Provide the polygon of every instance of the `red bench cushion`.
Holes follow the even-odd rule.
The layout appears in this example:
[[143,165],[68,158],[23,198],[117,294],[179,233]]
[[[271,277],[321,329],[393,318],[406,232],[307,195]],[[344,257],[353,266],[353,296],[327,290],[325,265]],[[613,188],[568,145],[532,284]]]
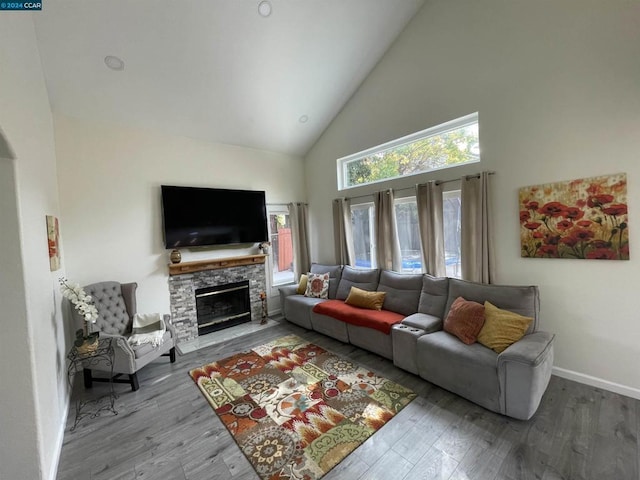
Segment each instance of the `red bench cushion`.
[[406,317],[397,313],[385,310],[373,310],[356,307],[346,304],[340,300],[328,300],[315,305],[312,310],[316,313],[326,315],[338,320],[355,325],[375,329],[380,331],[386,334],[390,334],[392,325],[399,323]]

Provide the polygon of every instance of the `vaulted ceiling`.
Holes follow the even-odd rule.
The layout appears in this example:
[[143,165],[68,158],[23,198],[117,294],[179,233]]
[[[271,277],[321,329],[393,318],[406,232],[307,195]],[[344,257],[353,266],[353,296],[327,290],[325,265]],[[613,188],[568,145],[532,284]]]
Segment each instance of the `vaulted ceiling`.
[[[299,155],[306,153],[423,4],[424,0],[269,0],[270,12],[267,17],[259,14],[259,0],[58,0],[44,3],[42,12],[34,16],[40,53],[53,112],[84,119],[104,121],[219,142]],[[123,70],[110,70],[105,63],[106,56],[116,56],[124,62]]]

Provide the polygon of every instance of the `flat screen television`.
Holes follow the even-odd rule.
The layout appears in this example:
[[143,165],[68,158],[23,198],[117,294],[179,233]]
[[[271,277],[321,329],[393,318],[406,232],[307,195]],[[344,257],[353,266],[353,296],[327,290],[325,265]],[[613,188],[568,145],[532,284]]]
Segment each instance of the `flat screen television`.
[[162,185],[162,203],[164,240],[166,249],[214,245],[224,245],[263,242],[268,239],[265,191],[221,189]]

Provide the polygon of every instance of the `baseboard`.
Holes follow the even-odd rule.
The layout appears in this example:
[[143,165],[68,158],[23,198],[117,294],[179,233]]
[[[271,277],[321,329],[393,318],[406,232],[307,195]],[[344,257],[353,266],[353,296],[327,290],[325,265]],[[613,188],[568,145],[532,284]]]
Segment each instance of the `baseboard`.
[[68,415],[71,403],[71,390],[68,390],[67,393],[66,403],[64,411],[55,446],[54,453],[55,451],[54,460],[52,463],[49,476],[45,478],[51,480],[56,480],[57,476],[60,458],[63,444],[64,440],[64,436],[68,418]]
[[553,367],[552,373],[560,377],[588,385],[606,390],[640,400],[640,389],[638,389],[599,378],[573,371],[557,367]]

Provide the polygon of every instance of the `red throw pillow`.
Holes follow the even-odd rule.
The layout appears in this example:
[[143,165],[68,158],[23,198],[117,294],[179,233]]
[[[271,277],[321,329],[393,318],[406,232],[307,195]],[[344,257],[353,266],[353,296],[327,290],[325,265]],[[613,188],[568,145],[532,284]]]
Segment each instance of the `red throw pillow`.
[[478,335],[484,324],[485,319],[484,312],[484,305],[476,302],[466,300],[462,297],[458,297],[452,304],[444,323],[443,330],[454,335],[464,343],[468,345],[476,342]]

